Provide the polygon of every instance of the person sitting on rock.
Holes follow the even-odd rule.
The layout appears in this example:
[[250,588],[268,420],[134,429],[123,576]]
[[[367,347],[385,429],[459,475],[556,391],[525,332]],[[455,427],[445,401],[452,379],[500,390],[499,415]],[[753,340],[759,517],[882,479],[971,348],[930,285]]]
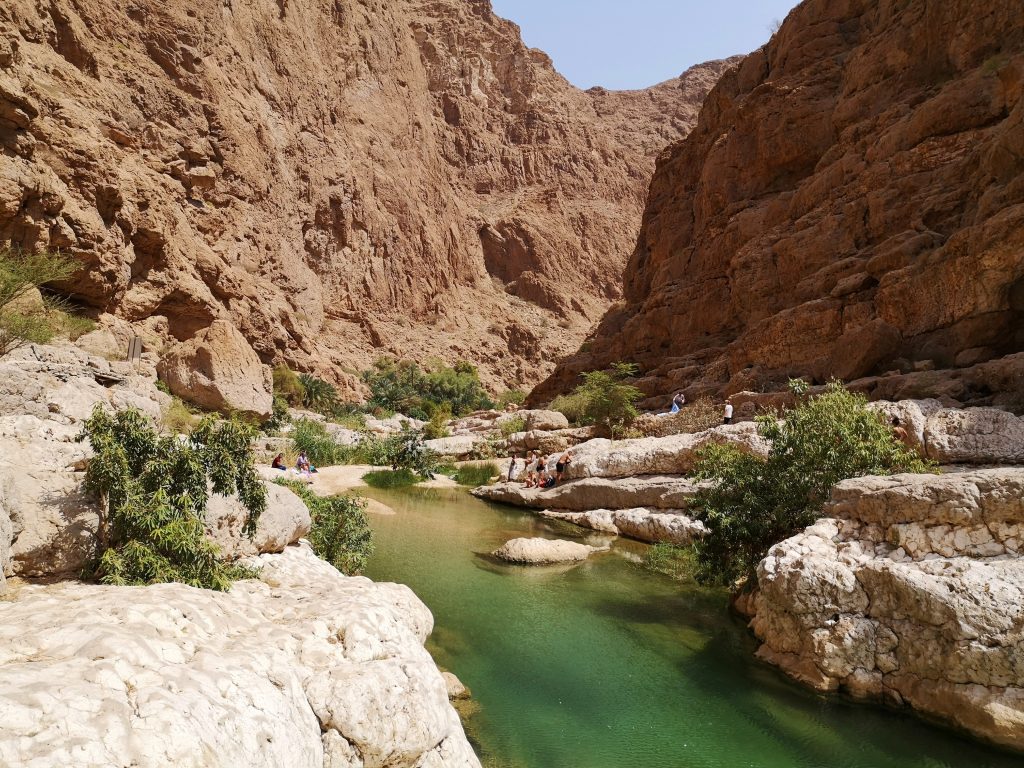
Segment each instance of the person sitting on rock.
[[672,408],[671,406],[670,414],[678,413],[686,401],[684,393],[681,390],[674,395],[672,402]]
[[525,476],[525,480],[524,487],[530,488],[535,486],[536,482],[536,469],[535,454],[532,450],[526,453],[524,468],[523,472]]
[[906,446],[910,448],[915,448],[906,429],[902,426],[900,418],[894,415],[891,419],[891,426],[894,437]]
[[555,480],[557,482],[562,482],[564,473],[566,469],[572,460],[572,453],[570,450],[566,450],[558,459],[555,466],[556,471]]
[[286,462],[282,453],[280,453],[276,456],[275,456],[272,462],[272,468],[283,471],[287,470]]

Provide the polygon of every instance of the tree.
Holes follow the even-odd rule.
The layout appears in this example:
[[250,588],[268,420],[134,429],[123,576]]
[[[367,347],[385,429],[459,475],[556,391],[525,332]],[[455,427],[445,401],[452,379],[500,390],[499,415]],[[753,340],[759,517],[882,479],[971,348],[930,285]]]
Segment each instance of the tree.
[[822,395],[805,399],[780,420],[769,414],[757,418],[758,433],[771,443],[767,458],[744,453],[732,445],[709,445],[701,450],[695,473],[697,479],[710,481],[710,486],[699,491],[690,508],[704,524],[708,532],[697,544],[697,579],[705,583],[728,584],[751,574],[771,546],[811,524],[835,484],[844,479],[866,475],[932,471],[932,467],[897,439],[879,414],[867,408],[865,396],[848,392],[839,382],[831,382]]
[[417,419],[428,420],[438,411],[448,410],[456,418],[477,409],[490,408],[494,405],[480,381],[477,369],[470,363],[463,361],[449,367],[439,363],[426,372],[413,362],[382,358],[375,362],[373,368],[363,373],[361,377],[370,389],[369,408],[401,413]]
[[30,299],[33,290],[44,284],[69,278],[75,273],[79,265],[71,258],[52,252],[31,253],[8,247],[0,250],[0,356],[28,343],[47,343],[60,328],[60,323],[52,319],[44,306],[32,306]]
[[203,516],[211,489],[220,494],[236,493],[249,514],[242,532],[251,537],[266,506],[266,491],[253,465],[250,444],[255,430],[239,421],[207,417],[184,439],[171,435],[158,435],[144,415],[131,408],[112,415],[97,405],[78,439],[89,441],[94,453],[86,470],[86,488],[100,500],[101,508],[97,575],[103,583],[140,585],[164,582],[182,582],[192,586],[220,590],[228,589],[232,580],[248,575],[249,570],[223,562],[215,546],[206,538]]
[[338,394],[336,388],[327,381],[308,374],[302,374],[298,377],[302,390],[302,404],[307,408],[325,415],[330,415],[338,407]]
[[394,471],[410,471],[425,479],[432,479],[436,466],[436,456],[425,444],[422,432],[411,429],[407,423],[403,422],[401,431],[388,437],[386,441],[386,454]]
[[626,380],[637,375],[637,365],[616,361],[609,370],[593,371],[580,374],[584,382],[570,394],[556,399],[551,406],[557,410],[565,408],[567,418],[581,423],[597,425],[614,438],[635,420],[638,414],[635,404],[643,394]]

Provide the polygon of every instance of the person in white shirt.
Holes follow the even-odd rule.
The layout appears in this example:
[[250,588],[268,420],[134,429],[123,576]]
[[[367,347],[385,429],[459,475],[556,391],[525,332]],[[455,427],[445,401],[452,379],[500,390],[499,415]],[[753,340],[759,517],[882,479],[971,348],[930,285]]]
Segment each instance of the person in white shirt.
[[733,416],[734,410],[731,400],[727,400],[725,404],[724,411],[724,417],[723,424],[731,424]]

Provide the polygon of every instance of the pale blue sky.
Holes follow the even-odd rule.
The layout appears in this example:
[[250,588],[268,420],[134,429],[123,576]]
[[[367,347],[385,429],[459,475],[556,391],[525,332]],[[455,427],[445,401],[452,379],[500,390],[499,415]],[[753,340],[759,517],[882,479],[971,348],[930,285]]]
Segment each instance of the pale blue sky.
[[551,56],[557,69],[574,84],[583,88],[599,85],[612,89],[640,88],[652,85],[678,75],[693,64],[753,51],[769,39],[773,20],[782,20],[797,3],[793,0],[604,0],[492,0],[495,13],[520,24],[526,44],[543,50]]

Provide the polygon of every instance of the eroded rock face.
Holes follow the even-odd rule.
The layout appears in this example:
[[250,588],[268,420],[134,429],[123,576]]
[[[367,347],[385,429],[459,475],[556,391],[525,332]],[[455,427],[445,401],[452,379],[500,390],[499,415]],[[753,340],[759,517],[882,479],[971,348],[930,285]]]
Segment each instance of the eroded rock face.
[[9,765],[40,766],[133,765],[156,768],[171,765],[193,768],[284,765],[307,768],[372,766],[478,768],[479,764],[449,703],[444,680],[422,645],[434,622],[427,608],[404,586],[345,577],[304,548],[291,547],[282,554],[259,557],[261,580],[239,582],[226,594],[171,584],[140,588],[107,587],[75,583],[22,587],[15,598],[0,604],[0,762]]
[[473,489],[472,494],[485,500],[536,509],[552,509],[570,511],[625,509],[640,507],[651,507],[659,509],[684,509],[698,490],[698,484],[684,476],[651,476],[616,478],[592,477],[566,481],[548,489],[525,487],[522,482],[502,482]]
[[0,8],[0,140],[7,160],[0,171],[0,238],[27,247],[62,248],[87,266],[69,289],[96,310],[131,322],[153,348],[188,339],[218,318],[237,326],[264,362],[284,362],[356,386],[346,369],[366,367],[381,351],[418,359],[473,360],[493,386],[532,384],[573,347],[619,292],[618,276],[635,239],[655,156],[691,128],[701,101],[727,64],[706,64],[660,86],[636,92],[579,91],[555,72],[546,54],[524,47],[516,26],[495,16],[485,0],[397,1],[255,0],[242,6],[213,0],[185,3],[146,1],[130,7],[112,0],[38,4],[14,0]]
[[539,538],[517,538],[509,541],[490,554],[495,557],[510,563],[536,565],[586,560],[592,553],[608,549],[565,540],[555,540]]
[[782,389],[789,376],[853,379],[869,376],[873,397],[895,399],[950,396],[965,404],[1002,404],[1024,410],[1024,374],[1018,361],[1000,373],[998,362],[1024,350],[1024,56],[1024,19],[1015,0],[932,4],[923,0],[807,0],[794,9],[770,42],[724,76],[705,102],[696,129],[661,158],[653,181],[638,245],[625,271],[625,304],[608,314],[586,347],[530,397],[536,403],[571,387],[577,374],[621,359],[638,363],[646,376],[638,384],[649,395]]
[[262,363],[242,334],[227,320],[217,320],[188,341],[180,343],[163,355],[158,366],[159,375],[173,393],[208,410],[236,411],[262,418],[269,417],[272,407],[273,387],[270,367]]
[[754,614],[751,626],[763,643],[757,655],[819,690],[844,690],[856,696],[902,703],[955,724],[983,738],[1018,749],[1024,748],[1024,668],[1021,664],[1021,627],[1024,623],[1024,539],[1024,469],[990,469],[950,475],[904,475],[853,479],[838,484],[821,521],[772,548],[757,570],[757,593],[747,604]]

